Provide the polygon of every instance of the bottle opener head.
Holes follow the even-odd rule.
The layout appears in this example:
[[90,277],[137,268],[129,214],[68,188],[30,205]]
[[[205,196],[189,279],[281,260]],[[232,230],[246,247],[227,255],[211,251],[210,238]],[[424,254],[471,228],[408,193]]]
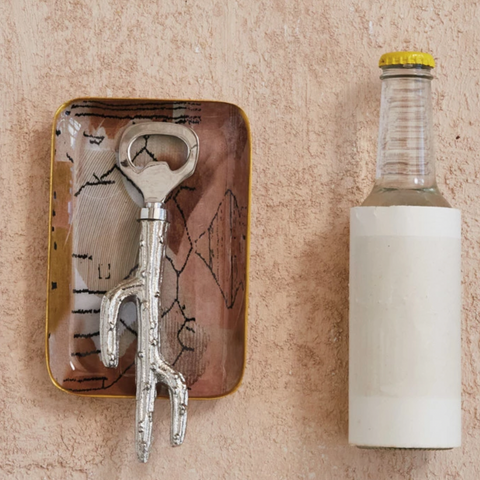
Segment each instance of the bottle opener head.
[[[166,196],[177,186],[194,173],[198,159],[199,149],[199,142],[196,133],[191,129],[185,126],[171,123],[153,122],[134,124],[126,128],[120,140],[119,151],[119,169],[139,188],[143,195],[145,203],[152,203],[163,202]],[[132,145],[138,138],[147,135],[159,135],[176,137],[183,141],[187,148],[187,160],[181,167],[175,170],[171,170],[168,164],[162,161],[158,162],[153,161],[142,167],[135,166],[132,160]]]

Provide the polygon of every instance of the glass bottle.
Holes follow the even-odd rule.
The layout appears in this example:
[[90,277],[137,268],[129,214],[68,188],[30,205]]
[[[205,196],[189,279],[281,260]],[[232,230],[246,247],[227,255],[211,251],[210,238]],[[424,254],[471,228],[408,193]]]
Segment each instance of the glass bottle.
[[372,191],[361,207],[352,208],[350,216],[349,349],[349,443],[364,448],[446,449],[461,446],[461,211],[450,207],[436,185],[432,132],[431,71],[435,64],[432,55],[416,52],[392,52],[380,58],[382,86],[376,181]]
[[[450,207],[447,201],[440,192],[436,182],[432,127],[431,71],[434,66],[434,60],[430,55],[411,52],[398,52],[404,53],[409,62],[414,61],[417,54],[422,62],[389,65],[389,53],[380,58],[382,87],[377,159],[376,180],[373,189],[362,205],[367,206],[392,206],[396,205]],[[396,62],[402,61],[397,54]]]

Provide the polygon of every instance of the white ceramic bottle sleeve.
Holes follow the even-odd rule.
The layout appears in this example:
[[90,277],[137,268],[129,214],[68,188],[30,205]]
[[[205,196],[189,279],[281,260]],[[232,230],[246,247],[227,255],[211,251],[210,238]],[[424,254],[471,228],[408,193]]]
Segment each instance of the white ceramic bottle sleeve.
[[359,207],[351,209],[350,274],[349,426],[349,443],[365,447],[428,448],[453,448],[461,445],[461,211],[447,208],[396,206],[392,207]]

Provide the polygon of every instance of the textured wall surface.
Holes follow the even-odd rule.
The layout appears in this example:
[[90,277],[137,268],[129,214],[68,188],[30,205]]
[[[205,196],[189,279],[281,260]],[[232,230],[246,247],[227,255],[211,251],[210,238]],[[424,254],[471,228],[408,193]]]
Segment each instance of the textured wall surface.
[[[0,367],[0,478],[91,479],[390,479],[480,479],[480,367],[478,310],[480,243],[479,81],[480,5],[474,1],[435,1],[305,0],[297,2],[260,0],[147,1],[137,0],[3,0],[0,5],[0,210],[0,294],[1,316]],[[247,112],[252,126],[254,163],[253,183],[250,314],[247,371],[240,391],[220,401],[192,402],[185,446],[172,450],[168,445],[168,404],[158,402],[153,451],[148,465],[137,464],[133,442],[134,401],[74,397],[57,390],[50,382],[44,363],[44,325],[51,119],[58,105],[77,96],[107,96],[214,99],[237,103]],[[418,49],[433,52],[438,64],[434,86],[434,109],[439,183],[447,198],[464,212],[464,282],[463,353],[464,417],[463,448],[445,452],[360,450],[347,445],[347,354],[348,212],[366,196],[374,175],[380,85],[377,61],[382,52],[403,49]]]

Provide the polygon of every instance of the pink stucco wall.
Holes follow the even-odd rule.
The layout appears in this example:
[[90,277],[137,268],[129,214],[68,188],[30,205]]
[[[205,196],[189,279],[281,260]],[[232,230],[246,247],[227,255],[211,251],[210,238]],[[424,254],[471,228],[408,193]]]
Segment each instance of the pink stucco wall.
[[[480,355],[479,350],[480,240],[480,96],[480,5],[475,1],[457,2],[338,0],[269,1],[265,0],[144,1],[140,0],[4,0],[0,6],[0,307],[0,478],[10,479],[288,479],[480,479]],[[185,446],[172,450],[168,445],[168,404],[158,402],[153,451],[148,465],[137,464],[133,443],[134,402],[129,400],[89,399],[65,395],[51,384],[44,363],[44,325],[51,120],[55,109],[66,100],[81,96],[107,96],[214,99],[238,103],[250,116],[253,138],[253,183],[250,314],[247,369],[243,385],[236,394],[219,401],[192,402]],[[433,53],[437,61],[434,101],[439,183],[449,201],[464,212],[464,306],[463,327],[464,447],[446,452],[360,450],[347,445],[347,363],[348,211],[366,196],[374,174],[380,86],[377,62],[381,52],[413,48]]]

